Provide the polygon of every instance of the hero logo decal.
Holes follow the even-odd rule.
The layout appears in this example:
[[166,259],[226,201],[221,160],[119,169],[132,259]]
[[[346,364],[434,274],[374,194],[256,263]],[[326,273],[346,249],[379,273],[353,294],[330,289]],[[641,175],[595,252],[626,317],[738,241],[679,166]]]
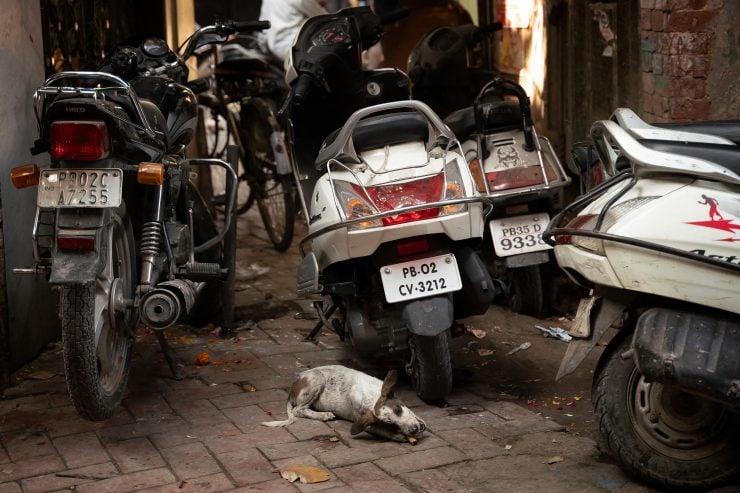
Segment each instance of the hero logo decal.
[[733,234],[733,237],[724,238],[716,241],[733,242],[740,241],[740,238],[735,237],[736,231],[740,231],[740,222],[732,222],[736,219],[726,219],[719,210],[719,202],[713,198],[702,194],[703,201],[698,201],[699,204],[708,206],[709,221],[694,221],[685,223],[692,225],[720,230]]

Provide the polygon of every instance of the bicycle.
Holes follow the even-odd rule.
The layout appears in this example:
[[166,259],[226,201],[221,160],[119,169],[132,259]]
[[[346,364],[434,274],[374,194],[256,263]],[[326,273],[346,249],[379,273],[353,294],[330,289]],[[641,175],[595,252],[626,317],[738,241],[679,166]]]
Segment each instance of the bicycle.
[[[240,151],[238,170],[239,185],[236,208],[238,214],[244,213],[256,202],[266,231],[275,249],[285,251],[291,245],[296,212],[294,188],[290,159],[284,143],[284,134],[276,115],[277,107],[287,90],[279,69],[254,56],[239,44],[231,44],[211,52],[213,70],[210,93],[199,98],[199,103],[210,114],[212,127],[211,138],[207,144],[210,157],[218,157],[225,152],[227,144],[236,144]],[[225,181],[216,176],[213,180],[213,206],[218,210],[222,209]]]

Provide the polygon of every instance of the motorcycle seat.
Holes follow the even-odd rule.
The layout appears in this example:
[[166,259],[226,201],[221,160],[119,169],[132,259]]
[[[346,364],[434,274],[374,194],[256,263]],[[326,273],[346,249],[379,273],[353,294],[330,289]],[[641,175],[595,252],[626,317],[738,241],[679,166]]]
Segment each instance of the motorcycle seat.
[[[384,146],[416,141],[427,141],[429,137],[429,124],[424,116],[416,112],[403,112],[386,114],[369,117],[360,121],[353,130],[352,139],[355,151],[359,152]],[[332,144],[341,130],[340,127],[327,136],[322,145],[322,150]],[[323,170],[326,160],[320,151],[316,164],[318,170]]]
[[732,141],[736,144],[740,145],[740,120],[727,120],[723,121],[704,121],[681,123],[671,123],[653,124],[654,126],[672,130],[677,130],[711,135],[725,138]]
[[671,141],[645,139],[638,141],[643,145],[653,150],[686,156],[706,160],[722,166],[735,173],[740,175],[740,146],[735,146],[716,144],[690,143]]
[[[522,117],[518,102],[514,101],[492,101],[481,103],[479,107],[479,114],[482,119],[482,125],[484,133],[490,133],[507,130],[521,129],[522,125]],[[445,122],[461,142],[465,140],[478,130],[474,106],[470,106],[456,111],[450,114],[445,120]]]

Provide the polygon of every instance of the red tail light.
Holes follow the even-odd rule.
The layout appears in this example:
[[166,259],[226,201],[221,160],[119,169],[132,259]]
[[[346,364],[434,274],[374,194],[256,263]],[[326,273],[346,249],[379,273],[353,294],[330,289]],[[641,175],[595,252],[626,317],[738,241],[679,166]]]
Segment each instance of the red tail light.
[[[444,196],[444,173],[411,182],[366,188],[367,194],[372,201],[381,212],[385,212],[403,208],[442,200]],[[383,225],[388,226],[437,217],[439,213],[439,208],[423,209],[382,218]],[[364,195],[362,188],[357,185],[351,184],[357,194]]]
[[[592,214],[583,215],[577,216],[570,221],[564,228],[571,229],[586,229],[583,227],[587,225],[592,226],[595,224],[595,220],[599,216]],[[556,238],[556,244],[561,245],[572,244],[573,240],[572,235],[558,235]]]
[[110,151],[110,144],[106,124],[101,121],[58,121],[51,124],[50,130],[51,152],[52,157],[63,160],[84,160],[88,161],[102,159],[108,156]]
[[95,250],[95,237],[75,236],[57,236],[57,246],[59,250],[91,251]]
[[396,249],[397,255],[401,257],[429,251],[430,247],[427,239],[422,239],[420,240],[412,241],[408,242],[400,243],[396,245]]

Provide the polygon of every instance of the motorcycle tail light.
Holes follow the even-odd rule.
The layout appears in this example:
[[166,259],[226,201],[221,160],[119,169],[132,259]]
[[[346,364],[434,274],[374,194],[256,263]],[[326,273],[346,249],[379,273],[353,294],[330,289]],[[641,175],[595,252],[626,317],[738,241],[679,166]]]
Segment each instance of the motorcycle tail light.
[[40,178],[40,172],[38,166],[35,164],[30,164],[13,168],[11,171],[11,179],[15,188],[20,189],[32,186],[38,185]]
[[94,251],[95,247],[95,236],[60,236],[57,237],[57,246],[59,250],[89,251]]
[[396,246],[396,251],[399,257],[401,257],[427,252],[430,248],[429,243],[427,239],[417,240],[408,242],[398,243]]
[[[369,187],[365,188],[369,198],[381,212],[391,211],[402,208],[440,201],[443,196],[443,192],[445,185],[445,177],[443,172],[433,176],[417,180],[402,183]],[[438,217],[440,212],[438,207],[422,209],[382,218],[383,225],[388,226]],[[359,185],[351,184],[357,193],[362,193],[362,189]]]
[[108,156],[110,152],[110,144],[106,124],[102,121],[55,121],[50,128],[50,152],[53,158],[64,160],[75,160],[90,161],[102,159]]

